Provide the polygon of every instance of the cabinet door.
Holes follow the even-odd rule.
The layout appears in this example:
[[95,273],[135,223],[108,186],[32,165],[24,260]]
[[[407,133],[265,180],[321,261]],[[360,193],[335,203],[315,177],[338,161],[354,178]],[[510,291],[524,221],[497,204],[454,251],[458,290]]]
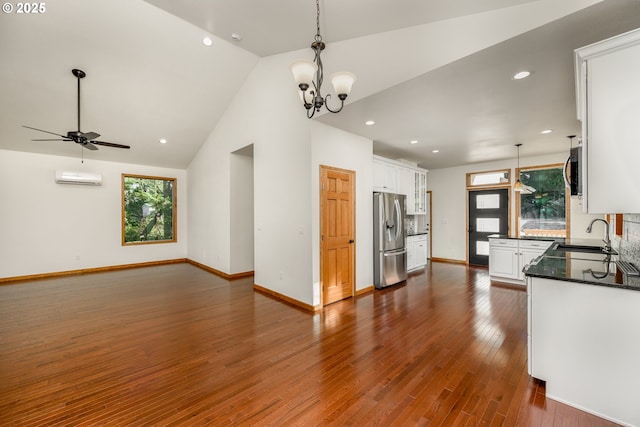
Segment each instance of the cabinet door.
[[418,171],[413,171],[413,186],[412,190],[414,199],[414,204],[415,214],[426,214],[426,173]]
[[489,268],[491,276],[518,279],[518,250],[517,241],[514,241],[515,245],[510,243],[512,242],[502,243],[506,240],[500,240],[496,241],[492,240],[490,244]]
[[417,264],[416,265],[417,260],[414,240],[408,237],[407,242],[407,270],[409,271],[415,268]]
[[385,171],[385,163],[374,160],[373,165],[373,183],[374,191],[385,191],[385,178],[386,180]]
[[544,253],[544,250],[534,249],[520,248],[519,255],[520,253],[520,260],[518,268],[518,278],[524,281],[524,274],[521,270],[533,260]]
[[532,240],[519,240],[519,264],[518,269],[519,279],[524,280],[524,274],[522,271],[523,268],[536,258],[544,253],[545,250],[553,243],[552,241]]
[[583,175],[585,179],[583,183],[584,209],[590,213],[631,213],[640,212],[640,187],[632,184],[640,181],[640,170],[637,166],[640,150],[638,142],[640,127],[640,31],[635,32],[583,49],[591,55],[582,64],[582,95],[579,100],[583,105],[582,129],[584,146],[583,153],[584,166]]
[[397,193],[406,195],[406,213],[412,216],[415,212],[415,206],[413,190],[413,171],[408,168],[403,168],[401,167],[397,169],[398,186]]
[[415,253],[416,255],[416,265],[419,266],[423,266],[427,264],[427,244],[426,240],[423,239],[416,243]]
[[393,193],[397,191],[397,166],[384,162],[385,161],[374,160],[373,164],[374,168],[374,190],[382,192],[391,192]]

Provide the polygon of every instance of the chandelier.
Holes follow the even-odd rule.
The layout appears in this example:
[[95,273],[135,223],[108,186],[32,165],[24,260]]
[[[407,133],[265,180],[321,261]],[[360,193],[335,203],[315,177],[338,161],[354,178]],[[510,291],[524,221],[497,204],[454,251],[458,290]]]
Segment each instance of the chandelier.
[[325,45],[320,34],[320,23],[319,19],[320,13],[319,0],[316,0],[317,17],[316,15],[317,31],[314,40],[310,46],[314,52],[314,61],[306,60],[299,60],[291,64],[290,68],[296,82],[300,91],[299,94],[302,102],[307,111],[308,118],[312,118],[316,112],[319,112],[324,105],[329,112],[334,113],[340,112],[355,80],[355,76],[351,73],[347,72],[339,72],[332,75],[331,80],[334,90],[340,101],[340,106],[336,109],[330,108],[328,102],[331,95],[322,96],[321,92],[321,88],[323,81],[323,66],[321,58],[321,52],[325,49]]

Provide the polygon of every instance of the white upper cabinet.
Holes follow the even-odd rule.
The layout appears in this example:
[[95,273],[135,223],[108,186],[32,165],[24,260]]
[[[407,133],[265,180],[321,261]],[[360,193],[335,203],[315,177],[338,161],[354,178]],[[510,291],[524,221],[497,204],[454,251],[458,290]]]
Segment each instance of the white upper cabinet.
[[[412,178],[413,188],[412,187],[413,198],[410,199],[414,205],[414,214],[427,214],[427,200],[426,196],[427,188],[427,176],[426,171],[421,171],[417,170],[413,172],[413,180]],[[408,198],[406,203],[409,203],[410,198]]]
[[378,160],[374,158],[374,191],[396,193],[397,189],[397,167],[394,165],[384,161]]
[[380,192],[388,192],[402,194],[406,195],[406,213],[409,215],[426,214],[427,209],[426,202],[427,180],[427,170],[391,160],[382,157],[374,156],[373,158],[374,186],[373,191]]
[[576,85],[578,117],[582,122],[583,156],[583,210],[589,213],[640,213],[640,169],[638,162],[640,158],[640,28],[627,33],[575,50]]

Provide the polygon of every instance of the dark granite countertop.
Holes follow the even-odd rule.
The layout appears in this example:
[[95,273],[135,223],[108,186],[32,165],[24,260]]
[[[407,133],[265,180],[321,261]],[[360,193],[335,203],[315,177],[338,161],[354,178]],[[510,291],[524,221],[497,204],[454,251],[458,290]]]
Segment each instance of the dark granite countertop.
[[408,232],[407,237],[414,236],[426,235],[429,233],[426,231],[422,232],[419,232],[409,233]]
[[[526,276],[581,283],[591,285],[595,285],[640,291],[640,277],[628,276],[620,271],[617,267],[615,261],[621,259],[619,255],[608,255],[604,253],[590,253],[553,250],[554,245],[524,268],[524,272]],[[603,244],[600,240],[582,239],[572,239],[569,244],[599,247]]]

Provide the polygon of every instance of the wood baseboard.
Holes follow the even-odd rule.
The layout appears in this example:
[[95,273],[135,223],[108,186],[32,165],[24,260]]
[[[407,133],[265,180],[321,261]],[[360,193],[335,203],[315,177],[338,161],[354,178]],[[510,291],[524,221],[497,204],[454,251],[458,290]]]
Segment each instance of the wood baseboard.
[[64,271],[29,275],[0,278],[0,284],[5,284],[23,281],[27,281],[54,278],[65,276],[79,275],[127,269],[154,266],[187,262],[187,258],[181,258],[179,259],[146,262],[131,264],[127,264],[111,266],[91,268]]
[[313,306],[279,293],[270,289],[266,288],[254,283],[253,287],[255,291],[262,293],[275,298],[298,308],[301,308],[309,312],[317,312],[323,308],[320,306]]
[[458,260],[443,258],[436,258],[434,257],[429,259],[434,262],[450,263],[451,264],[467,265],[467,261],[465,260]]
[[375,286],[371,285],[370,286],[363,288],[359,290],[356,290],[355,295],[356,297],[361,295],[366,294],[375,290]]
[[223,278],[227,280],[234,280],[254,276],[254,270],[250,271],[237,273],[233,274],[228,274],[216,269],[200,263],[190,259],[187,259],[184,261],[204,270]]

